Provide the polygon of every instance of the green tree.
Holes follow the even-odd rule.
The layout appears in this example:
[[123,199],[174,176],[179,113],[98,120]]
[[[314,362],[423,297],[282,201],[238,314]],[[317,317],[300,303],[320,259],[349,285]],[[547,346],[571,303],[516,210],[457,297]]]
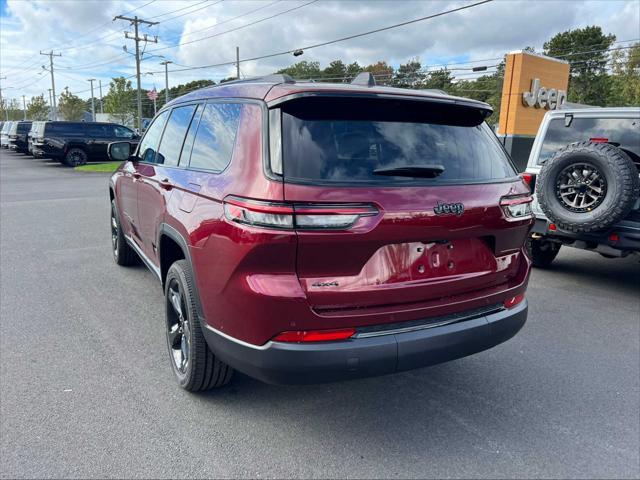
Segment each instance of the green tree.
[[3,98],[0,107],[0,120],[8,120],[10,121],[21,120],[24,118],[24,114],[18,100],[14,99],[6,100],[8,99]]
[[450,71],[446,69],[441,69],[436,71],[430,72],[427,77],[422,84],[421,88],[442,90],[450,94],[454,88],[453,79],[454,79]]
[[627,50],[620,50],[612,52],[612,72],[610,82],[610,94],[607,105],[612,106],[636,106],[640,105],[640,43],[636,43]]
[[33,96],[27,105],[27,118],[34,121],[40,121],[47,120],[49,115],[49,106],[45,100],[43,95]]
[[361,70],[372,73],[375,79],[377,85],[391,85],[392,81],[393,81],[394,71],[393,67],[389,66],[386,61],[379,61],[374,64],[369,65],[365,67]]
[[415,58],[410,60],[405,64],[401,64],[395,73],[394,80],[394,86],[405,88],[422,88],[424,82],[427,75],[421,71],[422,67],[419,59]]
[[117,118],[118,122],[125,124],[130,123],[133,119],[137,110],[135,93],[131,85],[131,81],[127,80],[123,77],[114,77],[110,83],[109,93],[103,98],[104,110],[111,115]]
[[76,121],[81,119],[85,112],[85,102],[80,98],[70,92],[66,87],[61,95],[58,104],[58,112],[66,121]]
[[336,83],[344,82],[347,75],[347,68],[344,63],[340,60],[333,60],[322,72],[321,81]]
[[313,62],[304,61],[300,61],[290,66],[280,70],[276,73],[291,75],[290,76],[296,79],[316,79],[321,76],[320,63],[315,61]]
[[570,30],[557,34],[544,44],[544,54],[553,57],[557,57],[570,61],[570,78],[568,96],[568,101],[573,102],[601,106],[606,104],[609,93],[610,84],[607,72],[607,65],[609,56],[607,51],[616,38],[613,34],[604,35],[600,26],[587,26],[587,27]]

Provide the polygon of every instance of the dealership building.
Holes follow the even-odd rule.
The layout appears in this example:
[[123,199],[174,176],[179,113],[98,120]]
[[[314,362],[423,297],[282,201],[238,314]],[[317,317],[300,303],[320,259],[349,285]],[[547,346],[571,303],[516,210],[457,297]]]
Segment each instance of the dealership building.
[[502,139],[506,149],[511,155],[519,171],[524,171],[536,133],[545,113],[550,110],[556,110],[566,105],[569,76],[569,63],[559,59],[523,51],[507,53],[505,60],[505,70],[497,135]]

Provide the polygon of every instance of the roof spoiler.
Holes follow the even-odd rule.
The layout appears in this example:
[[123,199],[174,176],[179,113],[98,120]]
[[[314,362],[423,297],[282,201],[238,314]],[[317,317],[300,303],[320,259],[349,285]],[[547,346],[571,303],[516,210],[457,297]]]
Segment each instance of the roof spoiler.
[[361,86],[372,87],[376,85],[375,79],[371,72],[360,72],[350,83],[353,85],[357,85]]

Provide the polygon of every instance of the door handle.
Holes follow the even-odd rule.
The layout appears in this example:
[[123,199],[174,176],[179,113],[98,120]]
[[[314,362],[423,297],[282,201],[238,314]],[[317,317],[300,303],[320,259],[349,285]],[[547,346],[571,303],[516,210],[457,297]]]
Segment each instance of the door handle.
[[169,190],[174,187],[173,186],[170,182],[168,178],[165,178],[159,181],[159,183],[160,187],[166,190]]
[[142,175],[138,172],[133,172],[132,175],[134,179],[139,179],[141,176]]

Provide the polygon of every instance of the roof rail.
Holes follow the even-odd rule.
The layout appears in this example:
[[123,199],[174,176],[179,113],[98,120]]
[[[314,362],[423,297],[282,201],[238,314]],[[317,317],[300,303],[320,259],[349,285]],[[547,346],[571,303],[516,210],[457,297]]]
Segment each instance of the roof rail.
[[224,85],[240,83],[267,82],[265,83],[289,83],[287,84],[295,83],[294,79],[288,75],[284,74],[272,74],[268,75],[243,79],[238,79],[230,81],[225,82],[217,85]]
[[376,85],[375,79],[371,73],[372,72],[360,72],[350,83],[353,85],[358,85],[363,86],[372,87]]

